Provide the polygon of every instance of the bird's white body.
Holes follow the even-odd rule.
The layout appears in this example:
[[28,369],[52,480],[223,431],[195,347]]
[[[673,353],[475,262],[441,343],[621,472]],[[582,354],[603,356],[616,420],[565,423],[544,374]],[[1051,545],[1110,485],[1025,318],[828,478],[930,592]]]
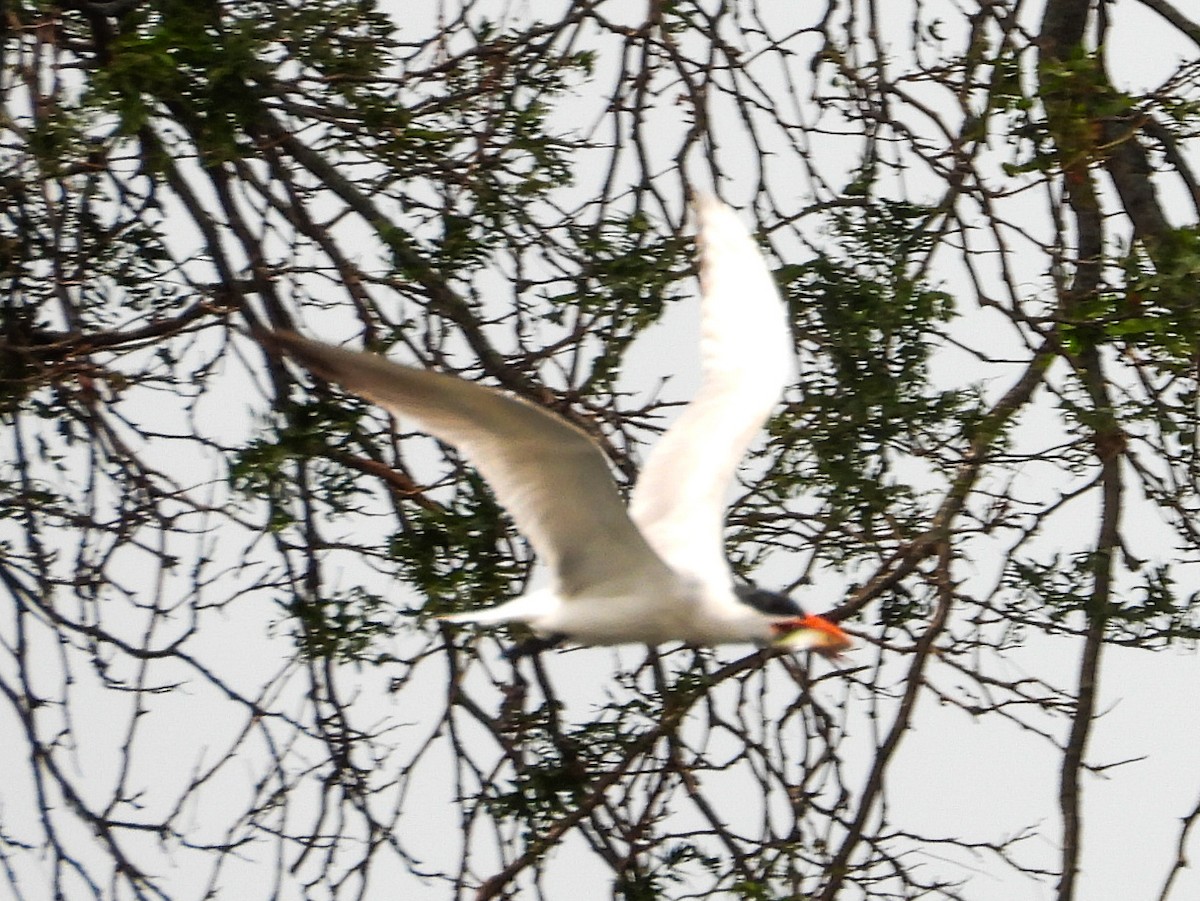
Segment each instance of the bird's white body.
[[596,597],[583,596],[565,599],[553,588],[536,590],[495,607],[446,617],[452,621],[486,625],[522,622],[541,635],[563,635],[580,644],[597,646],[636,643],[658,644],[670,641],[681,641],[699,645],[709,645],[738,641],[767,644],[775,637],[769,621],[756,611],[736,602],[732,595],[707,591],[704,585],[694,580],[680,578],[651,594],[642,589]]
[[555,414],[498,391],[446,375],[404,367],[374,355],[344,350],[280,332],[265,339],[315,372],[417,424],[426,432],[459,448],[486,479],[553,575],[552,585],[488,609],[459,613],[445,619],[482,625],[521,622],[543,636],[561,636],[582,644],[770,642],[783,636],[790,649],[812,648],[833,655],[850,644],[845,633],[821,617],[805,616],[790,599],[737,586],[724,552],[725,497],[740,461],[794,375],[794,351],[785,308],[762,256],[732,210],[711,197],[697,200],[702,294],[702,382],[699,392],[649,456],[626,509],[602,451],[590,437]]

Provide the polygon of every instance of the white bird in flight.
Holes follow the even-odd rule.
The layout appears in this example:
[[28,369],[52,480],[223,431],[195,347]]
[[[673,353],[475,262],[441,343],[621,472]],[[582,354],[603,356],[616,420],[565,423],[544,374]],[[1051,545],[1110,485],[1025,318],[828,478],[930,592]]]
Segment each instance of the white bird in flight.
[[724,554],[725,500],[737,466],[795,373],[795,356],[785,308],[764,259],[732,210],[713,197],[701,197],[696,202],[702,307],[702,382],[699,392],[649,455],[626,509],[603,451],[586,433],[550,411],[500,391],[449,375],[403,366],[375,354],[347,350],[279,331],[264,339],[319,376],[416,423],[423,431],[455,447],[479,470],[552,575],[551,584],[494,607],[447,616],[446,620],[483,625],[525,623],[538,636],[529,646],[538,649],[566,641],[587,645],[681,641],[702,645],[748,642],[837,656],[852,640],[832,621],[805,613],[792,598],[739,583]]

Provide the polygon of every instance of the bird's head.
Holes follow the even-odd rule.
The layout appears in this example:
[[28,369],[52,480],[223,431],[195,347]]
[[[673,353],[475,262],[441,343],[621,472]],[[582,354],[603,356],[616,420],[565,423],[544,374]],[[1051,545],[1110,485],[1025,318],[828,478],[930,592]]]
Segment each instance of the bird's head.
[[832,659],[851,647],[853,642],[849,635],[834,623],[823,617],[805,613],[795,601],[785,595],[748,586],[739,586],[734,590],[739,601],[753,608],[769,620],[770,646],[792,651],[810,650]]

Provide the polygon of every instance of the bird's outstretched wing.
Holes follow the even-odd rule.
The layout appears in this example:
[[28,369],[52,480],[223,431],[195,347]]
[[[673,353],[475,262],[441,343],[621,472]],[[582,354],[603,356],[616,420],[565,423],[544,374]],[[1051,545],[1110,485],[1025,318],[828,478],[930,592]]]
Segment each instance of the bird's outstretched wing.
[[714,585],[729,581],[731,576],[724,547],[724,524],[727,496],[734,471],[795,373],[795,353],[785,307],[768,268],[755,243],[732,210],[714,197],[699,197],[696,202],[702,307],[701,333],[702,383],[696,396],[650,454],[634,490],[629,513],[653,548],[673,568]]
[[630,520],[600,448],[583,432],[552,413],[517,398],[453,376],[402,366],[375,354],[352,351],[309,340],[290,332],[278,332],[260,337],[265,345],[288,355],[318,375],[415,423],[421,430],[455,447],[479,470],[544,563],[549,564],[557,580],[557,590],[565,599],[574,596],[600,597],[620,593],[622,586],[669,578],[669,572]]

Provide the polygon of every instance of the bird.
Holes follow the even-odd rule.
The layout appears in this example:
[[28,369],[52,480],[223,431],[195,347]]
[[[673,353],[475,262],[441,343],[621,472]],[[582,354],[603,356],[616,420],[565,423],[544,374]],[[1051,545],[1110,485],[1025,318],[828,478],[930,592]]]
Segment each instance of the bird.
[[735,577],[724,547],[726,499],[739,463],[796,374],[795,353],[787,311],[765,259],[734,211],[712,195],[699,195],[694,201],[701,296],[701,383],[698,392],[648,455],[626,507],[603,450],[586,432],[550,410],[500,390],[448,374],[406,366],[377,355],[318,342],[289,331],[268,332],[259,337],[273,353],[291,358],[315,375],[369,401],[456,449],[482,475],[550,574],[549,584],[497,605],[441,617],[453,623],[487,626],[522,623],[532,631],[528,652],[569,644],[598,646],[679,642],[702,646],[735,643],[813,651],[832,659],[852,645],[852,638],[830,619],[805,612],[791,596],[752,586]]

